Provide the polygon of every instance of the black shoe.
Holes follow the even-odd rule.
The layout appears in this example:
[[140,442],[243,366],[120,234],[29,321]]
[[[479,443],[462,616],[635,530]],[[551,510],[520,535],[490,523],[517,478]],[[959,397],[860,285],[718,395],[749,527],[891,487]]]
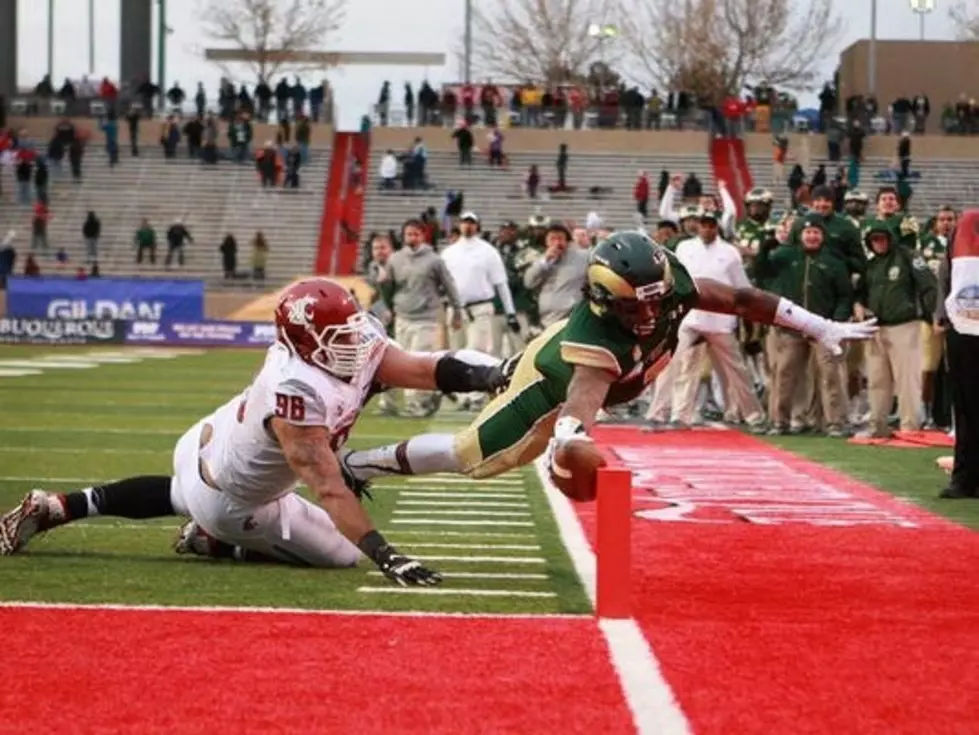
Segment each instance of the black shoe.
[[968,490],[956,485],[950,484],[939,493],[938,497],[941,499],[958,499],[979,498],[979,493],[975,490]]

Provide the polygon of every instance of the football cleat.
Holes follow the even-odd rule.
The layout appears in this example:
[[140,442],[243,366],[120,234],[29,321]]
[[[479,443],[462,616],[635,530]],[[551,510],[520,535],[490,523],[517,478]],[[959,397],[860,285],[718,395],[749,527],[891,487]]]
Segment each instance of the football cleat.
[[174,550],[177,554],[190,554],[208,557],[215,557],[216,540],[199,526],[195,521],[189,520],[179,529],[178,536],[173,546]]
[[66,515],[59,496],[36,488],[28,493],[18,507],[0,517],[0,555],[11,555],[23,549],[34,536],[66,521]]

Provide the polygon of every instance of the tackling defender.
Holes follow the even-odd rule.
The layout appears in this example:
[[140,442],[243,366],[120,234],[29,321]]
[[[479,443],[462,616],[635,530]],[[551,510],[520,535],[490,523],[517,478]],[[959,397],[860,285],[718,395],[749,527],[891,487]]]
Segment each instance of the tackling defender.
[[588,267],[585,299],[576,306],[568,318],[556,323],[529,344],[516,366],[507,390],[490,402],[473,424],[456,435],[425,434],[397,444],[343,454],[340,459],[356,480],[365,481],[377,476],[457,472],[476,478],[487,478],[532,461],[546,451],[552,473],[554,452],[562,442],[585,439],[599,409],[626,402],[638,396],[668,364],[675,349],[681,320],[691,309],[738,315],[748,320],[796,329],[837,352],[843,340],[870,338],[877,330],[873,320],[860,323],[837,323],[823,318],[773,294],[753,288],[736,289],[711,280],[693,279],[673,254],[640,232],[616,233],[595,247]]
[[[380,324],[363,311],[345,288],[325,278],[303,280],[285,291],[275,311],[278,340],[268,351],[263,367],[247,389],[190,428],[177,443],[173,457],[173,476],[139,476],[62,495],[33,489],[18,507],[0,518],[0,556],[21,551],[34,535],[82,518],[100,515],[140,518],[179,515],[193,519],[184,527],[177,551],[258,561],[276,561],[316,567],[345,567],[355,565],[363,553],[389,578],[401,584],[434,585],[441,581],[440,575],[395,550],[376,529],[358,500],[356,482],[344,476],[335,453],[342,447],[364,404],[380,386],[450,392],[495,391],[505,383],[495,358],[466,349],[455,353],[407,353],[388,340]],[[293,491],[299,481],[304,482],[320,504],[312,504]]]

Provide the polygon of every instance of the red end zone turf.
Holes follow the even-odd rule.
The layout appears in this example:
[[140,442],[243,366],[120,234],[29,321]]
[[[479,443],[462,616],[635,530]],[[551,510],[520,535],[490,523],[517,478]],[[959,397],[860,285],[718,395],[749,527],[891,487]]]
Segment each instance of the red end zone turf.
[[[652,434],[607,428],[596,433],[609,452],[637,472],[633,504],[640,517],[633,520],[633,610],[696,733],[753,733],[979,733],[979,536],[843,476],[736,432],[691,432]],[[593,543],[595,529],[593,504],[575,506]]]
[[0,732],[255,733],[605,733],[629,731],[632,723],[596,622],[590,619],[528,619],[281,614],[79,609],[0,608],[0,645],[8,674],[0,688]]

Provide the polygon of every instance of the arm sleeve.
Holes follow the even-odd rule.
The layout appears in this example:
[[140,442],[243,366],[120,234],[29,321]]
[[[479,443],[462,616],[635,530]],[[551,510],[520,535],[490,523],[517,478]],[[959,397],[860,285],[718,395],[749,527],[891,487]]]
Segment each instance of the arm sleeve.
[[553,268],[554,263],[549,263],[546,259],[542,257],[529,266],[523,277],[524,285],[529,289],[537,289],[545,282],[551,273]]
[[914,283],[917,299],[922,311],[922,317],[930,321],[935,311],[938,297],[938,291],[935,277],[928,267],[926,262],[921,255],[910,253],[911,266],[911,272]]
[[505,281],[495,285],[495,288],[502,304],[505,316],[513,316],[515,313],[515,306],[511,292],[508,283]]
[[672,185],[669,185],[666,190],[660,202],[659,211],[659,216],[664,219],[674,218],[674,202],[676,191]]
[[751,283],[746,272],[743,261],[736,249],[732,245],[731,252],[731,259],[728,271],[731,281],[731,285],[735,288],[751,288]]
[[436,270],[437,278],[447,297],[452,308],[459,312],[461,305],[455,283],[443,260],[439,258]]
[[831,317],[834,321],[845,322],[849,320],[853,310],[853,290],[850,275],[843,263],[838,261],[834,270],[836,299]]
[[948,267],[948,258],[943,257],[939,264],[935,310],[933,316],[934,322],[942,322],[947,321],[947,314],[945,305],[945,301],[947,297]]
[[726,187],[719,189],[719,193],[723,207],[721,225],[722,232],[729,235],[733,233],[735,219],[737,215],[737,205]]

